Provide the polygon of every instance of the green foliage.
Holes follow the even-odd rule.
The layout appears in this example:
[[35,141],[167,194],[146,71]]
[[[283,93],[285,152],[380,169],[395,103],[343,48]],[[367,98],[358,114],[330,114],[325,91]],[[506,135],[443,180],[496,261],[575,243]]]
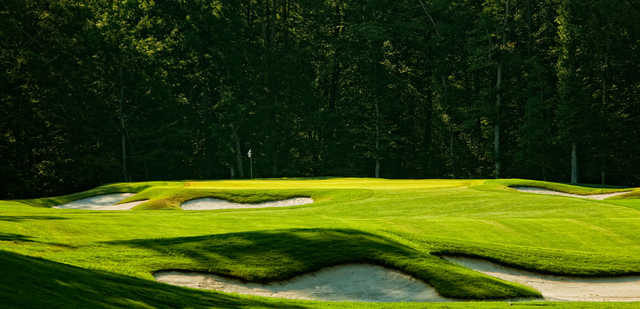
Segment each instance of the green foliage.
[[[254,150],[253,174],[263,177],[336,175],[345,176],[373,176],[378,165],[382,178],[489,177],[494,174],[494,127],[498,126],[502,176],[568,181],[570,144],[577,144],[581,182],[627,184],[639,184],[640,149],[637,143],[639,106],[638,43],[637,9],[629,1],[519,0],[474,2],[439,0],[407,1],[378,0],[359,3],[340,1],[105,1],[8,1],[0,6],[0,62],[3,72],[0,117],[0,148],[3,197],[14,198],[64,194],[115,181],[145,180],[246,178],[249,174],[248,149]],[[501,87],[497,86],[497,67],[502,69]]]

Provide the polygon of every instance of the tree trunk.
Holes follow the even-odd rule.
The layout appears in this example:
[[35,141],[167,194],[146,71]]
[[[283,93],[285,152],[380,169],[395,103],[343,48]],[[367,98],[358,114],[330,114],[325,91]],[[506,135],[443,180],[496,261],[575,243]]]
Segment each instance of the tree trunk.
[[236,127],[232,125],[231,127],[232,131],[232,138],[234,142],[237,167],[239,174],[239,178],[244,178],[243,159],[242,155],[243,156],[241,148],[241,142]]
[[277,177],[279,176],[278,161],[277,147],[273,147],[272,158],[273,158],[272,161],[271,171],[272,177]]
[[126,134],[126,126],[124,116],[124,86],[122,68],[121,66],[119,69],[120,84],[119,99],[119,111],[121,131],[122,166],[124,182],[128,182],[129,180],[127,164]]
[[608,57],[607,52],[605,52],[604,59],[604,66],[602,78],[602,95],[601,116],[601,120],[604,124],[602,127],[601,134],[602,145],[600,145],[601,153],[601,172],[600,170],[601,178],[601,184],[604,185],[605,183],[605,178],[606,174],[605,170],[607,157],[607,151],[608,147],[607,142],[606,118],[607,96],[607,77],[608,61]]
[[[602,136],[603,145],[601,145],[601,162],[600,166],[601,170],[600,172],[601,176],[601,184],[604,185],[605,183],[605,171],[607,155],[607,147],[606,136]],[[602,95],[602,104],[603,102],[602,108],[603,112],[601,113],[602,117],[606,117],[604,111],[606,104],[606,81],[603,80],[602,85],[603,89],[602,90],[603,94]],[[606,130],[602,130],[602,134],[607,134],[603,132],[607,131]],[[604,125],[603,128],[604,129]]]
[[432,158],[431,157],[432,131],[433,105],[433,97],[431,89],[428,89],[427,100],[425,107],[424,124],[423,149],[425,157],[424,160],[424,170],[423,177],[430,177],[430,170]]
[[[278,14],[278,9],[275,1],[265,0],[265,16],[267,16],[267,21],[264,32],[264,47],[266,51],[264,66],[265,74],[265,78],[264,82],[269,91],[268,95],[271,97],[271,104],[272,108],[269,108],[267,114],[269,119],[276,119],[278,111],[277,107],[281,106],[277,98],[280,94],[280,90],[277,84],[274,75],[274,62],[275,54],[274,49],[277,50],[277,44],[274,38],[278,29],[276,24],[274,15]],[[266,132],[268,147],[267,151],[271,159],[271,176],[276,177],[278,169],[277,166],[278,144],[279,135],[277,131],[277,126],[271,125],[266,125]],[[250,175],[253,179],[253,166],[250,158]]]
[[376,129],[375,146],[376,152],[375,157],[376,155],[375,170],[375,178],[380,178],[380,141],[379,114],[379,106],[377,100],[375,104],[376,122],[376,126],[375,124]]
[[501,159],[500,158],[500,113],[502,101],[502,93],[501,95],[502,87],[502,63],[498,63],[497,75],[496,92],[497,90],[495,107],[496,111],[496,118],[494,126],[494,150],[495,172],[495,178],[500,178]]
[[122,158],[122,170],[124,182],[128,182],[129,177],[128,179],[127,161],[126,140],[126,135],[124,131],[124,123],[121,119],[121,127],[122,125],[121,132],[122,130],[121,137]]
[[338,152],[338,136],[336,120],[338,118],[337,107],[337,98],[339,95],[339,79],[341,74],[340,69],[339,57],[340,53],[338,49],[340,33],[342,28],[342,22],[341,1],[336,1],[335,5],[336,23],[333,35],[333,41],[334,53],[330,65],[332,68],[328,96],[328,113],[330,116],[330,121],[326,122],[326,129],[323,128],[322,143],[327,145],[322,147],[322,151],[326,153],[322,161],[323,173],[324,173],[335,168],[335,162],[339,161],[337,156]]
[[331,82],[329,94],[329,109],[334,112],[336,108],[337,96],[338,81],[340,73],[339,60],[339,54],[337,46],[337,42],[341,31],[342,23],[342,16],[340,8],[341,4],[340,1],[336,1],[335,6],[335,12],[337,19],[337,24],[334,31],[335,48],[333,58],[333,67],[331,77]]
[[577,184],[578,182],[578,168],[577,151],[577,147],[575,141],[573,144],[572,142],[571,159],[571,184]]
[[[501,121],[500,119],[502,100],[502,82],[503,58],[502,51],[498,58],[496,88],[496,102],[495,106],[496,112],[496,117],[494,127],[494,150],[495,172],[495,178],[500,178],[501,168],[500,138],[500,125]],[[507,42],[507,19],[509,15],[509,0],[505,0],[505,11],[503,23],[502,45],[500,49],[503,49]]]

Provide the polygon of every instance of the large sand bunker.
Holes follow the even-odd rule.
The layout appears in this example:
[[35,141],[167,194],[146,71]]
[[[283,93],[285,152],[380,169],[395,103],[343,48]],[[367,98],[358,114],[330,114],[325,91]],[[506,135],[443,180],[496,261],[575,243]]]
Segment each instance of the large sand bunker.
[[575,301],[640,301],[640,276],[631,276],[604,278],[586,278],[546,275],[539,274],[507,267],[480,259],[463,257],[445,257],[447,260],[488,275],[512,282],[523,284],[538,290],[546,300]]
[[573,197],[584,198],[598,200],[603,200],[610,197],[621,195],[625,194],[630,192],[630,191],[610,193],[605,194],[585,195],[581,195],[561,192],[542,188],[537,187],[519,186],[514,186],[513,189],[523,192],[539,194],[556,195],[560,196]]
[[379,266],[367,264],[348,264],[323,269],[317,272],[299,276],[287,281],[267,284],[251,283],[244,283],[238,280],[209,274],[175,271],[162,271],[154,273],[156,280],[169,284],[194,288],[211,289],[225,292],[294,299],[300,299],[330,301],[387,302],[412,302],[447,301],[448,299],[441,297],[432,287],[421,281],[400,272]]
[[146,200],[130,202],[116,205],[116,203],[134,195],[133,193],[116,193],[114,194],[107,194],[95,196],[74,201],[62,205],[56,206],[53,208],[70,209],[101,210],[128,210],[146,201]]
[[204,210],[227,209],[261,208],[274,207],[284,207],[301,205],[313,203],[313,199],[306,197],[299,197],[283,200],[258,203],[237,203],[215,198],[200,198],[184,202],[181,206],[182,209],[187,210]]

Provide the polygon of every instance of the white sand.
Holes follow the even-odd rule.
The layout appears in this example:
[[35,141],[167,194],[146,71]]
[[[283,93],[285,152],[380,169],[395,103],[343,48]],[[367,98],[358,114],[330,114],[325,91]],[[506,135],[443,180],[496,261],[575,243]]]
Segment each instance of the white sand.
[[55,208],[68,209],[102,210],[128,210],[148,200],[144,200],[126,203],[116,205],[116,203],[134,195],[133,193],[116,193],[114,194],[107,194],[95,196],[78,200],[65,204],[53,207]]
[[507,267],[480,259],[461,257],[445,257],[445,259],[482,273],[508,281],[523,284],[540,291],[543,296],[546,300],[567,301],[640,301],[640,276],[632,276],[601,278],[586,278],[546,275],[539,274]]
[[174,285],[196,288],[217,290],[225,292],[294,299],[301,299],[331,301],[386,302],[412,302],[449,301],[449,299],[441,297],[432,287],[421,281],[400,272],[375,265],[365,264],[348,264],[323,269],[317,272],[296,277],[288,281],[267,284],[249,283],[244,283],[238,280],[226,278],[210,274],[170,271],[155,272],[154,276],[158,281]]
[[284,207],[301,205],[313,203],[313,199],[305,197],[301,197],[297,198],[293,198],[284,200],[258,203],[237,203],[215,198],[200,198],[184,202],[181,206],[182,209],[187,210],[204,210],[227,209],[261,208],[274,207]]
[[566,193],[542,188],[535,187],[519,186],[511,187],[516,190],[523,192],[539,194],[556,195],[561,196],[582,198],[599,200],[603,200],[610,197],[621,195],[631,192],[631,191],[618,192],[614,193],[603,194],[587,195],[582,195]]

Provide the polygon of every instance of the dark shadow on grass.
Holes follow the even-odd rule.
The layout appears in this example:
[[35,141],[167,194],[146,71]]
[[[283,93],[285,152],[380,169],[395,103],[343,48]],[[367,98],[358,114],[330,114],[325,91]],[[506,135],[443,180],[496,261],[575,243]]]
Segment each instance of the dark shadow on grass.
[[1,233],[0,231],[0,241],[9,241],[28,242],[33,242],[32,237],[24,235],[11,233]]
[[31,243],[37,243],[45,245],[55,246],[69,248],[77,248],[77,247],[65,244],[47,242],[43,242],[35,240],[34,240],[32,236],[10,233],[4,233],[0,232],[0,241],[24,242]]
[[[435,287],[442,296],[461,299],[499,299],[540,296],[537,292],[488,277],[424,253],[385,237],[352,229],[282,229],[187,237],[152,239],[139,239],[105,242],[114,246],[113,250],[118,250],[118,245],[154,250],[161,256],[176,256],[175,263],[169,258],[158,264],[149,266],[149,271],[170,270],[183,270],[212,273],[245,281],[264,283],[287,280],[299,275],[317,271],[323,268],[347,263],[369,263],[398,270],[430,284]],[[189,263],[184,263],[185,258],[190,259]]]
[[137,278],[101,271],[85,269],[4,251],[0,251],[0,297],[3,308],[146,308],[150,307],[159,308],[223,308],[230,309],[251,307],[297,309],[302,307],[283,303],[276,301],[243,298],[212,292],[201,291],[171,286]]
[[56,216],[0,216],[0,221],[17,222],[25,221],[26,220],[64,220],[68,219],[68,218]]
[[389,256],[411,257],[418,254],[415,250],[389,239],[377,235],[350,229],[289,229],[279,230],[256,231],[215,235],[157,239],[139,239],[109,242],[109,244],[130,246],[151,249],[163,254],[185,256],[195,262],[199,270],[212,272],[254,282],[265,282],[289,279],[299,274],[318,270],[322,268],[339,264],[365,262],[385,266]]

